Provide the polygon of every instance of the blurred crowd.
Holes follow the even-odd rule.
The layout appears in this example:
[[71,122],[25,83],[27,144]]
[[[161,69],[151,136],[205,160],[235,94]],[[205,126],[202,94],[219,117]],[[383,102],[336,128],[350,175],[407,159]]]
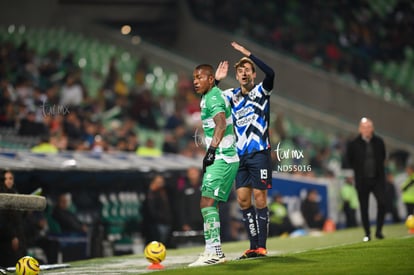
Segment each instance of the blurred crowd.
[[[45,56],[38,54],[24,42],[18,45],[5,41],[0,41],[0,127],[14,129],[18,136],[37,137],[40,147],[34,150],[53,152],[69,150],[103,152],[113,150],[155,154],[166,153],[178,153],[193,157],[203,148],[194,143],[194,133],[198,126],[198,118],[192,114],[199,112],[198,100],[193,92],[191,80],[183,73],[178,81],[175,98],[155,97],[145,82],[145,77],[150,69],[150,64],[144,59],[140,60],[134,72],[134,84],[129,86],[121,79],[117,66],[117,60],[114,56],[108,66],[108,72],[100,86],[98,91],[89,91],[83,80],[87,74],[80,68],[72,53],[63,56],[58,49],[50,49]],[[140,140],[141,132],[154,133],[150,135],[146,134],[144,140]]]
[[261,43],[294,56],[304,61],[320,66],[329,71],[346,75],[357,80],[365,79],[369,80],[371,76],[370,65],[375,60],[387,61],[392,60],[398,61],[402,59],[405,45],[413,45],[414,33],[412,26],[414,18],[414,6],[408,1],[337,1],[330,3],[323,1],[262,1],[255,3],[246,1],[242,2],[231,0],[219,1],[211,0],[207,1],[191,0],[189,2],[195,15],[199,18],[234,33],[249,37]]
[[[70,53],[64,55],[57,49],[50,49],[46,55],[37,54],[25,41],[17,45],[4,40],[0,44],[0,129],[13,129],[11,134],[17,137],[34,137],[35,144],[26,149],[33,152],[52,153],[67,151],[86,151],[95,153],[106,152],[132,152],[144,156],[157,156],[167,153],[181,154],[191,158],[198,158],[204,155],[204,149],[199,117],[199,99],[194,93],[190,76],[179,71],[175,95],[168,97],[154,93],[145,80],[152,68],[150,61],[144,58],[139,61],[133,73],[134,80],[132,85],[128,85],[123,81],[117,68],[117,57],[112,57],[108,65],[107,72],[98,91],[89,91],[83,80],[88,73],[81,69],[74,55]],[[314,171],[304,171],[309,176],[322,175],[329,170],[322,167],[333,158],[337,160],[344,141],[342,137],[335,137],[331,140],[326,139],[326,144],[314,144],[304,136],[289,134],[283,114],[278,113],[271,126],[272,144],[282,143],[286,148],[300,148],[306,151],[307,159],[297,160],[302,162],[297,164],[312,164]]]
[[[145,57],[141,57],[131,73],[134,80],[126,84],[118,67],[121,57],[114,55],[106,65],[105,74],[100,76],[97,91],[85,84],[85,79],[90,79],[95,72],[91,72],[80,66],[79,59],[71,51],[64,53],[57,48],[51,48],[44,54],[38,53],[24,40],[19,43],[13,43],[7,40],[0,40],[0,129],[13,129],[12,134],[18,137],[34,137],[34,143],[28,149],[34,152],[84,151],[96,153],[105,152],[132,152],[144,156],[157,156],[167,153],[181,154],[191,158],[201,158],[204,154],[204,150],[199,115],[199,99],[194,92],[190,72],[176,72],[177,79],[174,96],[155,92],[146,77],[153,72],[155,65]],[[309,165],[310,169],[299,171],[280,171],[299,173],[306,176],[332,176],[343,166],[342,157],[348,137],[338,133],[330,133],[297,125],[292,126],[292,121],[276,110],[272,110],[270,132],[272,147],[277,148],[303,151],[303,158],[278,160],[274,164],[293,165]],[[279,4],[289,11],[302,11],[302,5],[287,4],[265,1],[241,17],[224,16],[233,1],[225,1],[219,5],[212,1],[193,2],[194,5],[205,5],[207,6],[194,12],[203,12],[199,16],[250,35],[270,34],[269,30],[258,31],[253,29],[258,19],[256,12],[262,10],[280,13]],[[271,28],[292,28],[296,26],[299,30],[285,30],[279,40],[278,47],[293,51],[301,42],[306,43],[306,50],[321,48],[326,40],[317,38],[319,44],[311,47],[312,43],[309,39],[316,28],[300,28],[294,24],[284,22],[289,18],[288,12],[275,17],[274,21],[259,25]],[[327,12],[326,8],[318,10],[319,15],[305,16],[296,23],[301,24],[309,19],[308,26],[316,25],[312,18],[324,18],[329,21],[321,25],[324,28],[333,28],[332,32],[337,31],[331,21],[333,16],[321,16]],[[334,67],[340,67],[342,62],[349,62],[352,56],[349,52],[334,63],[325,56],[321,58]],[[397,58],[398,52],[391,50],[381,49],[382,58]],[[234,6],[242,12],[252,4],[244,3]],[[291,44],[285,41],[290,36],[298,34],[301,29],[301,39],[291,38]],[[356,35],[345,32],[347,39]],[[310,55],[314,60],[314,54],[321,53],[320,49]],[[357,24],[359,19],[349,15]],[[393,38],[388,43],[397,43]],[[356,58],[357,63],[365,58]],[[239,24],[246,20],[249,24]],[[291,128],[304,128],[298,131]]]

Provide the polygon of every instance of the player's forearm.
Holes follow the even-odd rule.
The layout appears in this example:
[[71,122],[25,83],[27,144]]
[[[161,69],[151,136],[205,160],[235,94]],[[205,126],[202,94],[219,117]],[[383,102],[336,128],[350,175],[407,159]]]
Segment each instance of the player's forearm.
[[261,60],[257,57],[254,55],[252,53],[249,57],[261,70],[265,73],[266,77],[274,78],[275,74],[272,68],[266,64]]
[[275,74],[272,68],[270,67],[258,58],[252,54],[251,53],[250,57],[253,62],[265,73],[265,77],[263,81],[263,87],[267,90],[269,91],[273,89],[274,84],[274,80]]
[[215,127],[213,137],[210,146],[215,147],[217,148],[219,145],[224,136],[224,135],[226,128],[226,121],[224,113],[219,113],[214,117]]

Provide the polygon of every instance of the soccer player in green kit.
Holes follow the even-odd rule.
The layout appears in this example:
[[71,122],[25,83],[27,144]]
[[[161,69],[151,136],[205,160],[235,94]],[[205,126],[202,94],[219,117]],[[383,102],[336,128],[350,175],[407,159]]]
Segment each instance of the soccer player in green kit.
[[195,68],[193,74],[193,83],[196,93],[201,95],[201,118],[204,132],[207,151],[203,161],[203,176],[200,205],[204,223],[205,250],[196,261],[188,266],[205,266],[225,262],[225,256],[221,248],[220,231],[220,222],[218,208],[219,201],[227,202],[239,165],[239,159],[236,150],[232,119],[230,105],[228,101],[223,95],[221,90],[215,86],[214,70],[212,66],[207,64],[202,64]]

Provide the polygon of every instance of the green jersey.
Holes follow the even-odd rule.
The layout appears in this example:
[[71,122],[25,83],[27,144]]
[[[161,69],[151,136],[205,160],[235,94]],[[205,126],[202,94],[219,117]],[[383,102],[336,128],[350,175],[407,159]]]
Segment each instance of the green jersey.
[[200,103],[201,111],[201,117],[205,138],[205,142],[207,149],[210,145],[214,134],[215,124],[213,119],[218,113],[223,112],[225,113],[226,121],[226,129],[223,138],[220,143],[216,151],[216,159],[222,159],[228,163],[236,162],[240,161],[239,160],[236,149],[235,142],[235,137],[233,127],[233,122],[231,114],[231,108],[229,103],[225,96],[223,96],[221,91],[218,87],[213,87],[210,91],[203,95]]

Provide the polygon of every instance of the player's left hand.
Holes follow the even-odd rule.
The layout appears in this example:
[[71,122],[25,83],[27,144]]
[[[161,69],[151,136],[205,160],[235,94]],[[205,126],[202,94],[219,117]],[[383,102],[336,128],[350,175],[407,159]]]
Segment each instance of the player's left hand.
[[241,45],[236,42],[232,41],[234,42],[231,42],[232,47],[236,50],[240,52],[244,55],[248,57],[250,56],[251,52]]
[[203,160],[203,173],[205,173],[207,166],[209,166],[213,164],[215,159],[216,149],[216,147],[210,146],[207,151],[205,156]]

